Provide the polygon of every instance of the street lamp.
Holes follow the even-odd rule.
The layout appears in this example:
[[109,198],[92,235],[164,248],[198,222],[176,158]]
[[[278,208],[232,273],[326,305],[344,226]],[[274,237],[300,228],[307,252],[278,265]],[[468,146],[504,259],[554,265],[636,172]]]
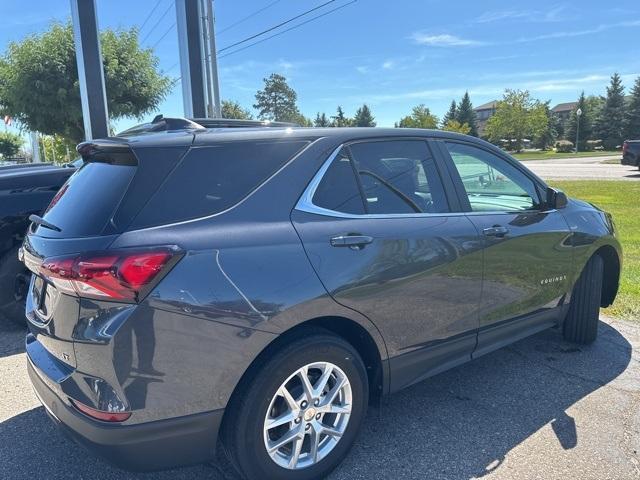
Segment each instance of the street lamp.
[[577,154],[578,152],[579,132],[580,118],[581,114],[582,116],[582,111],[579,107],[576,111],[577,120],[576,127],[576,141],[575,150]]

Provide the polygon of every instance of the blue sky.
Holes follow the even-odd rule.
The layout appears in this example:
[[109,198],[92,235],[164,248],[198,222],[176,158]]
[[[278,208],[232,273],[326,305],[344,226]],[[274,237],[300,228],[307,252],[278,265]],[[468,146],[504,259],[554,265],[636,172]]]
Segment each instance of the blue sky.
[[[336,12],[255,46],[219,59],[221,97],[238,101],[250,108],[264,77],[273,72],[284,74],[298,94],[300,109],[311,118],[319,111],[332,115],[339,103],[350,116],[363,101],[369,104],[380,126],[390,126],[415,105],[423,103],[441,117],[450,102],[468,90],[475,106],[500,97],[505,88],[528,89],[538,98],[556,103],[575,100],[582,89],[588,94],[603,94],[611,72],[619,72],[628,88],[640,71],[640,4],[637,0],[598,1],[515,0],[510,1],[360,0]],[[322,3],[327,0],[215,0],[218,49],[222,48]],[[45,29],[50,20],[69,18],[68,0],[3,0],[0,21],[0,51],[4,51],[8,42]],[[172,0],[162,0],[140,32],[143,45],[154,48],[162,69],[175,79],[180,76],[175,28],[170,28],[176,18]],[[97,0],[100,28],[141,26],[158,0]],[[179,82],[158,111],[166,115],[183,115]],[[134,118],[117,121],[119,129],[138,123]],[[350,0],[337,0],[317,13],[345,4]],[[236,23],[263,7],[269,7],[245,21]]]

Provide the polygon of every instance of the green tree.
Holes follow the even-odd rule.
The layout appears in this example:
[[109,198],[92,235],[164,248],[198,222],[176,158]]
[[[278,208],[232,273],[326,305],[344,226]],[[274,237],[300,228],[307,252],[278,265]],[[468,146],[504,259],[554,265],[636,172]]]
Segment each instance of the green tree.
[[258,118],[267,120],[291,122],[299,123],[301,114],[297,106],[297,94],[287,83],[285,77],[279,74],[274,73],[264,79],[264,89],[257,92],[255,96],[256,102],[253,107],[258,111]]
[[364,103],[356,112],[353,120],[354,126],[359,127],[375,127],[376,125],[375,119],[372,114],[370,108]]
[[39,139],[40,153],[47,162],[53,162],[59,164],[69,163],[78,157],[75,147],[75,143],[61,136],[57,135],[47,136],[49,135],[41,135]]
[[429,108],[422,104],[420,104],[412,109],[411,114],[402,118],[396,125],[396,127],[403,128],[414,128],[433,129],[437,128],[438,122],[438,117],[430,112]]
[[497,102],[495,114],[488,120],[484,134],[495,144],[500,144],[505,138],[509,143],[516,151],[522,151],[523,141],[526,137],[539,138],[548,127],[548,118],[543,104],[531,97],[528,91],[513,90],[507,89],[502,100]]
[[457,105],[455,100],[452,100],[451,104],[449,109],[442,119],[442,123],[443,129],[453,121],[458,121],[456,120],[457,114]]
[[[54,24],[44,33],[30,35],[20,42],[12,42],[0,59],[0,114],[11,116],[27,129],[50,135],[60,135],[76,143],[84,140],[84,133],[78,76],[72,28],[70,24]],[[133,28],[129,30],[103,30],[100,35],[104,69],[108,110],[112,120],[124,117],[140,117],[155,110],[170,90],[172,80],[158,72],[158,60],[151,49],[143,49],[139,46],[137,29]]]
[[322,114],[318,112],[315,119],[313,123],[315,127],[328,127],[330,126],[330,122],[325,113],[323,112]]
[[222,100],[221,110],[222,118],[231,119],[251,120],[253,117],[249,110],[244,108],[236,101],[226,100]]
[[463,134],[468,135],[471,130],[470,126],[466,123],[462,124],[454,119],[450,119],[442,128],[443,130],[448,131],[455,132]]
[[348,127],[353,126],[353,120],[346,116],[341,106],[337,107],[336,115],[332,116],[331,119],[332,119],[331,126],[336,127]]
[[540,103],[541,111],[547,118],[547,124],[545,128],[539,131],[539,133],[533,138],[535,146],[543,150],[547,150],[554,144],[558,137],[558,132],[557,128],[558,122],[557,116],[553,114],[549,106],[549,101]]
[[9,132],[0,132],[0,155],[4,158],[12,157],[16,156],[20,149],[23,144],[23,139],[20,135]]
[[[583,91],[578,99],[575,109],[571,112],[570,117],[567,122],[566,135],[567,139],[575,144],[576,140],[576,135],[579,134],[577,149],[582,151],[586,150],[586,141],[592,139],[593,133],[593,128],[594,112],[588,102]],[[580,116],[576,115],[579,108],[582,112]]]
[[465,93],[457,107],[455,119],[461,124],[468,124],[470,128],[469,134],[477,137],[478,135],[476,114],[473,108],[468,92]]
[[624,139],[625,116],[624,93],[624,88],[620,77],[616,72],[611,78],[611,82],[607,89],[607,95],[604,104],[596,122],[596,134],[603,142],[604,149],[614,149],[621,144]]
[[625,139],[640,139],[640,77],[637,77],[631,92],[631,99],[627,107],[625,118]]

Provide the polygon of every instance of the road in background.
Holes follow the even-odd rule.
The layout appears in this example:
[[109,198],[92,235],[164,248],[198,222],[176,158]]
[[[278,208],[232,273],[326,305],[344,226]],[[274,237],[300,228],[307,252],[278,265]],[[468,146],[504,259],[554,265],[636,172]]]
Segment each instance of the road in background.
[[[599,325],[599,339],[592,346],[580,347],[564,342],[557,331],[549,330],[425,381],[390,397],[380,409],[371,408],[364,429],[347,460],[331,475],[330,480],[379,479],[523,479],[638,479],[640,475],[640,325],[604,319]],[[62,435],[46,416],[32,392],[25,369],[24,330],[0,325],[0,477],[14,480],[39,478],[56,479],[135,479],[142,480],[179,479],[228,480],[236,478],[222,458],[215,464],[147,474],[134,474],[117,470],[91,455]]]
[[607,161],[620,160],[620,155],[605,157],[585,157],[567,158],[551,160],[523,160],[522,163],[539,176],[545,180],[640,180],[640,172],[637,167],[621,165],[620,163],[606,163]]

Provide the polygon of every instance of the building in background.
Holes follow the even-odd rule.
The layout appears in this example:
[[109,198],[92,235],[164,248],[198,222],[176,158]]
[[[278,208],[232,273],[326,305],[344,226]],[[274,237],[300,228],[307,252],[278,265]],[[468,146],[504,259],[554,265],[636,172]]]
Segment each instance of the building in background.
[[474,108],[476,115],[478,134],[480,137],[484,137],[484,132],[488,119],[495,113],[498,100],[494,100]]

